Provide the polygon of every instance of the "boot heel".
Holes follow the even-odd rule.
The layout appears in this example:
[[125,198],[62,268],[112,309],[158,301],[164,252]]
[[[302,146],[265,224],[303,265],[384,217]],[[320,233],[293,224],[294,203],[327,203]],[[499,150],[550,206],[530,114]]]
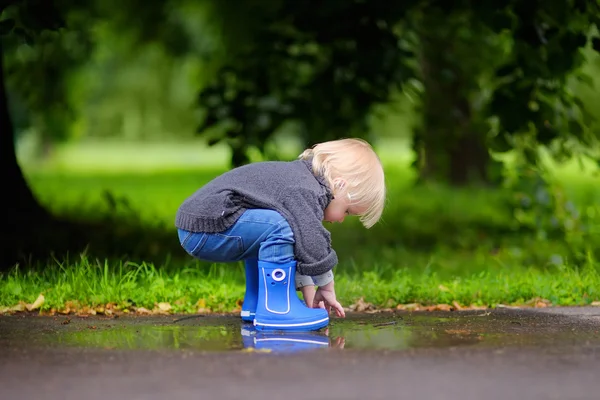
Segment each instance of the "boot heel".
[[247,259],[245,262],[245,273],[246,285],[242,309],[240,314],[243,321],[250,322],[254,322],[258,297],[258,260],[254,259]]

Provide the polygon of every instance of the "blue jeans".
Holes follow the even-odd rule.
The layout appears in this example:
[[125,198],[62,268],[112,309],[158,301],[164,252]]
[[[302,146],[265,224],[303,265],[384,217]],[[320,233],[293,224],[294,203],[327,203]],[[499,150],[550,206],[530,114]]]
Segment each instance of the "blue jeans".
[[287,263],[294,260],[294,240],[293,233],[288,223],[282,215],[275,211],[264,209],[249,209],[237,220],[235,224],[225,231],[217,233],[196,233],[178,229],[178,234],[181,245],[186,252],[197,259],[213,262],[232,262],[249,259],[255,259],[275,263]]

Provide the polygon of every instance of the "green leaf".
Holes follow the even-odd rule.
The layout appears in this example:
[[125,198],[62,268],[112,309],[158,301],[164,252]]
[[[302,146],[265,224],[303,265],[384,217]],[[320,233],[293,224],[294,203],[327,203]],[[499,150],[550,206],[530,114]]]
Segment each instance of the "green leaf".
[[588,5],[588,1],[586,0],[575,0],[573,5],[574,9],[582,13],[585,13],[587,10]]
[[0,35],[6,35],[10,33],[15,26],[15,21],[12,19],[8,19],[0,21]]
[[564,34],[562,38],[559,41],[561,48],[565,50],[572,50],[580,48],[585,46],[587,42],[587,38],[586,34],[582,33],[577,33],[569,32]]
[[28,32],[26,30],[16,27],[13,31],[13,33],[25,41],[26,44],[30,45],[30,46],[34,44],[34,39],[32,35]]
[[501,133],[492,138],[489,143],[491,150],[502,153],[507,152],[513,149],[513,144],[509,140],[509,135]]
[[592,46],[595,51],[600,52],[600,38],[598,37],[594,37],[592,40]]
[[207,141],[207,145],[210,147],[217,145],[222,139],[220,138],[211,138]]
[[495,12],[492,17],[489,23],[490,28],[497,32],[500,32],[504,30],[512,29],[514,24],[512,19],[510,15],[505,12]]
[[585,73],[581,72],[576,74],[575,75],[576,79],[580,82],[591,87],[594,87],[594,81],[592,77]]
[[496,77],[505,77],[515,73],[517,69],[518,68],[516,64],[512,63],[504,65],[497,69],[496,73]]
[[537,138],[538,142],[543,145],[547,145],[551,143],[555,139],[559,136],[558,131],[548,123],[542,123],[542,125],[538,127]]
[[569,133],[574,136],[577,137],[582,137],[584,131],[583,127],[579,121],[575,120],[569,120],[568,124],[569,128]]

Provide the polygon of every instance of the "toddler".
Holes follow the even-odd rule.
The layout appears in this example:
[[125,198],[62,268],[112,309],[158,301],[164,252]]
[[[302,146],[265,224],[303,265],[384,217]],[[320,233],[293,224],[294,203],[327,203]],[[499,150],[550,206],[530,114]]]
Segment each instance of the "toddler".
[[[344,309],[336,298],[332,268],[339,262],[336,253],[331,247],[330,233],[321,222],[343,222],[347,215],[359,216],[363,225],[368,229],[380,219],[384,207],[386,192],[383,168],[377,155],[366,141],[359,139],[342,139],[320,143],[305,151],[294,161],[274,161],[258,162],[232,169],[206,184],[184,201],[178,210],[175,223],[181,245],[186,252],[197,259],[215,262],[245,261],[246,289],[241,314],[242,320],[252,322],[257,330],[317,330],[328,325],[331,309],[340,317],[345,317]],[[296,290],[301,290],[305,303],[297,297]]]

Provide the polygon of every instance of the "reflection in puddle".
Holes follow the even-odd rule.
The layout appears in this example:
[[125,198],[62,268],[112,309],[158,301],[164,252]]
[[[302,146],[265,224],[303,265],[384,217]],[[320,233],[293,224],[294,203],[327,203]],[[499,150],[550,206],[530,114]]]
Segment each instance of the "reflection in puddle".
[[314,332],[272,332],[256,331],[252,324],[242,322],[236,317],[205,317],[191,318],[184,321],[169,319],[96,319],[92,326],[89,321],[73,319],[68,325],[57,320],[52,333],[37,336],[38,340],[55,345],[117,349],[176,350],[190,350],[215,352],[230,351],[254,351],[278,353],[290,353],[333,349],[373,349],[402,350],[420,348],[470,346],[549,345],[553,343],[586,340],[598,340],[597,333],[578,330],[557,330],[554,324],[541,325],[538,321],[522,319],[516,322],[512,317],[481,315],[444,318],[434,316],[389,314],[385,315],[357,315],[341,319],[333,318],[327,328]]
[[[63,331],[51,339],[54,343],[87,347],[98,347],[116,349],[166,349],[212,351],[242,350],[257,351],[266,351],[279,353],[321,350],[330,348],[347,349],[380,349],[399,350],[420,346],[421,342],[444,341],[439,332],[424,331],[417,326],[412,326],[399,320],[385,321],[333,320],[328,328],[312,332],[271,332],[257,331],[252,324],[242,322],[234,318],[204,318],[189,321],[184,324],[173,323],[148,325],[140,324],[107,324]],[[462,338],[466,345],[470,341],[466,338]]]
[[53,343],[86,347],[98,347],[116,349],[146,349],[153,350],[166,349],[207,351],[248,350],[266,351],[282,353],[318,350],[330,348],[355,348],[366,349],[373,348],[401,349],[408,347],[411,327],[392,327],[381,329],[364,326],[353,329],[338,326],[313,332],[271,332],[257,331],[252,324],[239,322],[237,324],[213,326],[207,325],[143,325],[114,327],[110,326],[89,328],[63,332],[51,339]]
[[251,323],[244,323],[235,318],[201,318],[194,320],[189,320],[183,324],[172,323],[146,324],[108,323],[76,327],[72,323],[69,329],[63,329],[56,335],[52,335],[46,338],[54,343],[71,346],[86,347],[97,347],[115,349],[144,349],[155,350],[164,349],[214,351],[241,350],[256,351],[266,351],[279,353],[321,350],[330,348],[367,349],[404,349],[410,347],[415,328],[397,323],[364,323],[351,320],[334,320],[327,328],[312,332],[271,332],[257,331]]
[[245,349],[253,349],[263,351],[282,353],[290,353],[324,349],[328,348],[330,345],[329,337],[325,334],[317,332],[290,332],[286,333],[278,332],[265,332],[257,331],[251,324],[247,324],[241,328],[241,333]]

